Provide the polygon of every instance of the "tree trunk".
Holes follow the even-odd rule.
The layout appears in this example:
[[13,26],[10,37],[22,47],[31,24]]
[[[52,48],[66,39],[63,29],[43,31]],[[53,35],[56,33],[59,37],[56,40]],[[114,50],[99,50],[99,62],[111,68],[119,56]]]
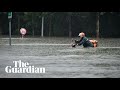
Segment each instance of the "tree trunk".
[[73,36],[72,35],[71,26],[71,14],[73,13],[69,12],[69,37]]
[[44,16],[42,16],[42,22],[41,33],[41,37],[45,36],[44,35]]
[[52,24],[52,16],[50,16],[50,20],[49,27],[49,38],[51,36]]
[[2,29],[0,25],[0,37],[2,34]]
[[97,17],[96,30],[96,36],[98,40],[99,37],[99,12],[97,12]]
[[20,32],[19,33],[20,27],[20,16],[18,14],[18,36]]
[[[0,37],[2,34],[2,23],[1,25],[2,21],[2,19],[0,22]],[[1,19],[1,16],[0,18]]]
[[32,35],[34,38],[34,21],[33,18],[34,20],[33,14],[32,12]]

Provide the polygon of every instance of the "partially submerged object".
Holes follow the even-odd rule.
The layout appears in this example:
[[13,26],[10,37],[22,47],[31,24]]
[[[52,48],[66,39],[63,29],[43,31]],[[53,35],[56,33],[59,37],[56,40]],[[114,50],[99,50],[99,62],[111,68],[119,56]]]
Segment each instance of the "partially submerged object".
[[94,45],[92,46],[97,47],[98,45],[98,41],[96,40],[88,40]]
[[86,37],[84,32],[81,32],[81,34],[80,32],[78,36],[80,37],[80,40],[75,40],[73,44],[72,43],[72,47],[76,47],[76,45],[80,45],[78,46],[83,45],[83,47],[97,47],[98,45],[98,41],[96,40],[90,40]]

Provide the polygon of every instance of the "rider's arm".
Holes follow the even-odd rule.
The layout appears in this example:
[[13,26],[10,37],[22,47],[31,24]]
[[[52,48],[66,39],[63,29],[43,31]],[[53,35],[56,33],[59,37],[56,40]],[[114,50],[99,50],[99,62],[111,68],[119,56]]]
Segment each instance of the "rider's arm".
[[78,44],[79,46],[85,43],[85,40],[83,38]]
[[80,45],[81,45],[85,42],[84,38],[79,39],[81,40],[75,40],[75,44]]

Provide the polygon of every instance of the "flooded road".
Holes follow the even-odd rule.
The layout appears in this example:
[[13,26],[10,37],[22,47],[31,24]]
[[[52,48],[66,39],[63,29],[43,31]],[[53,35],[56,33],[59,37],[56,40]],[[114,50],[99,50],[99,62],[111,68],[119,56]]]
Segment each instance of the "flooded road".
[[[72,38],[56,38],[55,37],[49,38],[45,37],[47,38],[23,38],[25,39],[19,38],[12,38],[12,46],[9,46],[9,39],[7,38],[0,38],[0,78],[120,78],[120,38],[115,39],[115,38],[104,39],[104,38],[99,39],[99,46],[96,48],[84,48],[81,46],[77,46],[76,48],[72,48],[71,45]],[[46,71],[45,72],[45,73],[38,74],[22,73],[23,74],[17,73],[18,74],[10,73],[6,73],[5,71],[5,67],[8,66],[13,66],[13,61],[17,61],[20,60],[24,62],[28,62],[36,67],[44,67]],[[79,39],[77,38],[73,38],[74,39]]]

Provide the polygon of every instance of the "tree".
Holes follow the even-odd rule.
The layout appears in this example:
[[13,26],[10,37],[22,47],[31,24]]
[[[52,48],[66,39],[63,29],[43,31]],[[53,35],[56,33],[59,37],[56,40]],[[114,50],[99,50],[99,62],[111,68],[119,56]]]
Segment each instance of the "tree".
[[97,12],[97,17],[96,30],[96,37],[99,38],[99,12]]
[[71,20],[72,12],[68,12],[69,17],[68,15],[69,18],[68,21],[69,19],[69,37],[73,36],[72,35],[71,24]]
[[[50,12],[41,12],[42,23],[40,24],[42,24],[41,27],[42,25],[41,30],[41,37],[45,36],[44,35],[44,19],[46,15],[50,15],[52,13]],[[49,33],[50,36],[51,29],[50,30]],[[50,20],[50,24],[51,25],[51,22]],[[50,28],[51,28],[52,27],[50,26]]]

